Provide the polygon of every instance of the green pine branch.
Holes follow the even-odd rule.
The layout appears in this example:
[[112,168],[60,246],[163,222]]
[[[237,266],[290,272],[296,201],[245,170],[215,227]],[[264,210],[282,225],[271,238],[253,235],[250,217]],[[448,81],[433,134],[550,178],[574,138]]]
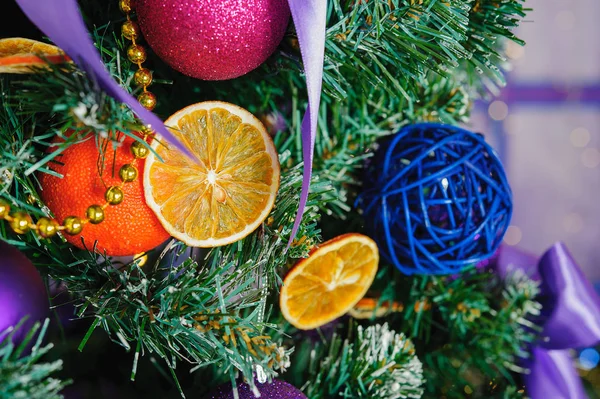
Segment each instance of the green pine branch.
[[[22,342],[18,346],[13,343],[12,338],[17,331],[22,328],[22,322],[10,331],[0,331],[0,399],[24,398],[31,399],[62,399],[61,390],[71,382],[63,381],[51,376],[62,369],[62,360],[45,363],[40,360],[53,348],[52,344],[43,346],[42,344],[49,322],[48,318],[43,324],[35,323]],[[26,349],[31,346],[30,350]]]
[[324,87],[327,94],[339,99],[347,97],[349,92],[366,91],[371,86],[384,88],[390,95],[403,96],[408,100],[416,97],[415,84],[430,70],[446,76],[448,68],[456,68],[459,64],[459,60],[467,58],[468,54],[461,43],[467,39],[468,7],[461,0],[453,0],[445,2],[437,1],[382,0],[368,1],[330,1],[330,18],[328,22]]
[[411,341],[402,334],[397,333],[389,328],[387,324],[376,324],[365,328],[359,325],[351,334],[356,337],[343,340],[336,334],[318,351],[313,351],[310,360],[307,378],[303,390],[310,399],[323,399],[336,397],[353,398],[386,398],[390,399],[411,398],[418,399],[422,396],[424,379],[422,364],[417,357]]
[[526,349],[536,338],[538,330],[533,321],[539,316],[541,306],[537,300],[539,293],[538,283],[534,282],[522,273],[515,273],[503,283],[494,272],[482,272],[472,269],[454,277],[424,277],[408,278],[402,276],[390,267],[385,266],[378,277],[380,282],[373,287],[381,293],[381,302],[395,300],[403,303],[404,313],[400,316],[389,316],[403,325],[400,330],[413,340],[422,359],[427,377],[426,397],[437,397],[441,392],[449,398],[462,398],[466,388],[475,398],[501,394],[517,383],[514,375],[525,372],[519,365],[527,355]]
[[503,54],[505,41],[512,41],[520,45],[525,45],[524,41],[518,38],[513,32],[523,20],[530,9],[523,6],[525,0],[475,0],[469,13],[468,38],[464,47],[472,54],[465,66],[465,76],[469,86],[476,89],[480,87],[485,88],[493,93],[497,94],[498,88],[505,86],[505,80],[502,68],[506,63],[506,58]]

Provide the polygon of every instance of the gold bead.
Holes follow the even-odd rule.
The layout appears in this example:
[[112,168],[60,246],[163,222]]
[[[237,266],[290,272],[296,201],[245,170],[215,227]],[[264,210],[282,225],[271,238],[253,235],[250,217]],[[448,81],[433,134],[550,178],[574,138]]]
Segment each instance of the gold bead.
[[126,164],[121,167],[119,171],[119,175],[122,181],[128,183],[126,182],[131,182],[136,180],[138,173],[137,169],[133,165],[129,164]]
[[120,204],[123,200],[124,198],[124,194],[120,187],[116,186],[112,186],[106,191],[105,196],[106,201],[111,205],[116,205]]
[[74,216],[70,216],[64,219],[63,225],[65,229],[63,230],[67,233],[71,235],[76,235],[80,233],[82,233],[81,232],[83,228],[83,224],[80,218]]
[[47,238],[54,236],[58,231],[59,226],[57,222],[45,217],[43,217],[38,220],[37,225],[37,231],[40,236]]
[[144,141],[148,142],[148,137],[150,137],[150,144],[152,141],[156,133],[150,126],[151,125],[145,125],[140,129],[140,133],[142,133]]
[[36,198],[33,194],[29,193],[27,196],[26,201],[28,204],[33,205],[37,202],[36,199]]
[[122,12],[126,14],[130,13],[132,11],[131,0],[120,0],[119,3],[119,7]]
[[157,103],[157,101],[156,97],[153,93],[145,91],[141,93],[138,97],[138,101],[142,106],[150,111],[154,109]]
[[12,219],[10,225],[14,232],[18,234],[26,234],[30,229],[30,225],[34,223],[31,218],[27,213],[23,212],[17,212],[12,215]]
[[89,221],[89,222],[93,224],[97,224],[101,223],[104,219],[105,215],[104,210],[101,206],[97,205],[92,205],[87,208],[86,213],[86,217]]
[[137,39],[138,39],[140,34],[140,30],[138,25],[135,21],[128,20],[123,23],[123,24],[121,28],[121,32],[124,37],[130,40]]
[[145,135],[150,135],[155,133],[156,132],[152,129],[151,125],[143,125],[141,129],[141,132]]
[[127,53],[127,55],[130,61],[136,64],[141,63],[143,63],[146,59],[146,52],[144,48],[140,45],[133,44],[128,48]]
[[0,219],[2,219],[9,215],[10,209],[10,205],[6,202],[4,200],[0,199]]
[[144,87],[148,86],[152,83],[152,79],[153,79],[152,73],[149,69],[145,68],[140,68],[135,72],[133,77],[134,81],[138,86],[142,86]]
[[134,255],[133,260],[136,261],[137,261],[137,266],[139,267],[143,266],[147,263],[148,259],[148,255],[145,253],[142,253]]
[[131,146],[131,151],[134,156],[139,159],[143,159],[147,157],[150,153],[150,151],[147,146],[146,146],[142,143],[138,141],[134,141]]

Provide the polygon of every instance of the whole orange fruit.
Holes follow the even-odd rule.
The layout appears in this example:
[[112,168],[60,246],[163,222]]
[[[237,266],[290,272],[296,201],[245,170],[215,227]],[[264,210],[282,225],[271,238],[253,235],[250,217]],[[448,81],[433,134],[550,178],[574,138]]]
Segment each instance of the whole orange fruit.
[[[134,158],[130,150],[133,139],[128,137],[114,150],[113,143],[101,138],[99,144],[105,151],[103,163],[94,135],[90,134],[79,143],[70,145],[49,164],[49,168],[62,175],[63,179],[46,173],[39,175],[42,190],[40,194],[45,203],[53,213],[58,222],[62,223],[66,217],[75,216],[84,219],[88,206],[106,204],[105,193],[108,187],[121,185],[121,180],[118,173],[122,165],[133,163]],[[120,204],[107,206],[104,221],[95,225],[87,222],[79,235],[63,234],[70,243],[80,248],[91,250],[97,241],[97,252],[114,256],[125,256],[137,254],[151,249],[168,239],[169,235],[162,226],[154,213],[147,205],[144,197],[143,178],[144,159],[138,159],[135,164],[138,171],[138,179],[123,186],[124,199]],[[55,145],[65,140],[59,137],[54,140]],[[56,151],[57,146],[51,146],[49,152]]]

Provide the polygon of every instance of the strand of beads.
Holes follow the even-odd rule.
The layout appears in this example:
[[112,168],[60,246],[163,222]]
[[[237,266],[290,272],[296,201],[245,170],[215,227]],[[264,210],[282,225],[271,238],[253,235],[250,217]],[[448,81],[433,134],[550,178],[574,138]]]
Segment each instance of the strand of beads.
[[142,92],[137,98],[140,104],[145,108],[152,111],[156,107],[157,100],[155,95],[146,89],[153,81],[152,72],[148,69],[143,67],[142,63],[146,61],[147,56],[145,48],[138,43],[141,38],[140,33],[140,29],[137,23],[131,19],[132,8],[131,4],[131,0],[119,0],[119,6],[121,10],[125,15],[127,19],[123,24],[121,28],[121,32],[124,37],[132,42],[127,51],[127,56],[130,61],[138,66],[138,70],[134,74],[133,79],[136,85],[142,88]]
[[136,180],[139,174],[135,165],[138,159],[144,159],[149,155],[150,151],[147,146],[138,141],[134,141],[130,148],[133,158],[132,163],[123,165],[119,171],[119,176],[122,182],[118,185],[109,187],[105,193],[105,198],[106,202],[102,205],[95,204],[91,205],[87,208],[85,217],[70,216],[66,218],[61,225],[55,220],[46,217],[42,217],[35,223],[30,215],[25,212],[18,210],[11,213],[11,206],[5,201],[0,198],[0,220],[4,220],[8,222],[13,231],[18,234],[25,234],[31,231],[35,231],[41,238],[51,238],[59,232],[64,232],[71,235],[75,235],[80,234],[87,223],[98,224],[105,220],[105,208],[121,204],[124,198],[123,188],[125,184],[130,183]]

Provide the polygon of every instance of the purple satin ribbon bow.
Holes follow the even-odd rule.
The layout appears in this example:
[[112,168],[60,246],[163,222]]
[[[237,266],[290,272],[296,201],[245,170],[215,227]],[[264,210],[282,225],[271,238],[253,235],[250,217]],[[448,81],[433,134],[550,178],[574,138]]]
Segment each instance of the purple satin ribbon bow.
[[[103,64],[99,55],[90,38],[80,14],[75,0],[16,0],[29,19],[91,76],[95,79],[108,94],[129,106],[141,120],[150,125],[156,132],[189,156],[193,157],[185,146],[178,141],[165,127],[162,121],[151,112],[142,107],[138,102],[113,80]],[[309,191],[320,101],[323,71],[327,2],[323,0],[288,0],[297,33],[302,55],[307,84],[309,104],[302,123],[302,134],[304,169],[302,190],[299,207],[288,246],[288,248],[297,233],[306,205]]]
[[497,259],[492,263],[501,278],[514,270],[521,269],[533,279],[540,282],[541,293],[540,300],[543,306],[543,328],[542,337],[531,350],[531,358],[527,359],[524,364],[531,372],[525,376],[525,383],[529,396],[533,399],[586,399],[587,396],[569,353],[570,349],[590,347],[600,343],[600,298],[575,262],[564,244],[556,243],[538,260],[533,256],[513,247],[503,246]]

